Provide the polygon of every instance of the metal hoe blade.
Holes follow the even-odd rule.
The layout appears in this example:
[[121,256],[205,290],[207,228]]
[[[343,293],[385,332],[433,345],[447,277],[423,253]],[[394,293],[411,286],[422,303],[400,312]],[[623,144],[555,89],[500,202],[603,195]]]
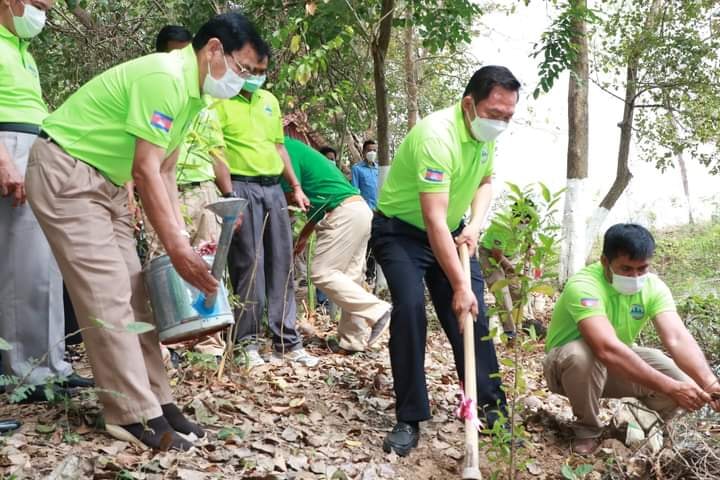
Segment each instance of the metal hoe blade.
[[[227,257],[235,226],[238,218],[247,205],[248,201],[242,198],[231,198],[219,200],[206,206],[206,208],[217,215],[222,219],[222,223],[220,237],[218,241],[211,272],[213,277],[220,281],[227,264]],[[215,304],[216,295],[206,297],[204,304],[205,308],[210,309]]]

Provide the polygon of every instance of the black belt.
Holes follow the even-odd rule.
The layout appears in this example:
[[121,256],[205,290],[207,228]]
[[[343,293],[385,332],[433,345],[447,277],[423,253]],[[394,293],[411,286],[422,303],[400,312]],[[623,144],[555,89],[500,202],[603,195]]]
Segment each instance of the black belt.
[[231,174],[231,180],[233,181],[254,183],[259,184],[263,186],[270,186],[279,184],[281,176],[248,176]]
[[40,131],[40,126],[32,124],[20,123],[0,122],[0,131],[20,133],[30,134],[35,135],[39,135]]

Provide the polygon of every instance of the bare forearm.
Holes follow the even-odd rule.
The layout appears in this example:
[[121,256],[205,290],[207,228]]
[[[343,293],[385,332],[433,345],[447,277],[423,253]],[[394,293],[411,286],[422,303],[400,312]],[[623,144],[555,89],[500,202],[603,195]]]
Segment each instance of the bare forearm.
[[171,204],[173,215],[180,230],[185,230],[185,222],[180,209],[180,205],[176,180],[176,174],[175,165],[173,161],[172,165],[165,169],[161,169],[161,173],[164,186]]
[[146,215],[153,226],[166,250],[171,252],[183,246],[187,241],[182,234],[183,227],[178,221],[173,202],[168,194],[167,187],[162,176],[159,171],[148,168],[139,167],[133,169],[133,178]]
[[215,176],[215,184],[222,194],[226,194],[233,191],[232,182],[229,169],[223,160],[216,157],[214,157],[214,164],[213,164]]
[[492,185],[488,182],[486,183],[482,183],[476,193],[471,204],[471,217],[468,226],[471,226],[479,231],[486,217],[492,197]]
[[679,338],[675,341],[668,343],[667,347],[669,352],[673,359],[680,369],[688,375],[702,388],[706,388],[716,381],[717,378],[709,366],[706,358],[696,341],[689,332],[684,331],[679,334]]
[[426,225],[429,242],[433,252],[441,267],[448,279],[454,291],[461,290],[467,284],[457,252],[457,247],[448,228],[444,223],[435,222],[431,222]]

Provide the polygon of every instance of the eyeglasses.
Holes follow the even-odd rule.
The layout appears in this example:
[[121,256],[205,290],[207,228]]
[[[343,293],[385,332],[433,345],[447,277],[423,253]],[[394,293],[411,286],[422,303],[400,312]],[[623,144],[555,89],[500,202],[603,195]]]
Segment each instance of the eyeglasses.
[[237,73],[242,77],[247,77],[251,75],[252,73],[252,68],[246,66],[242,64],[235,59],[231,53],[230,55],[229,55],[235,65],[239,71],[235,73]]

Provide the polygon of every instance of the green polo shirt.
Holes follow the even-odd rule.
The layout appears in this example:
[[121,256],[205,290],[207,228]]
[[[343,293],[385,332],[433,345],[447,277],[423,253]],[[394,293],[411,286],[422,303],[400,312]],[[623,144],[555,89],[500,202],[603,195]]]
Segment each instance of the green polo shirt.
[[[178,185],[201,182],[215,181],[214,160],[213,155],[222,156],[222,150],[224,146],[222,131],[214,110],[205,107],[194,119],[183,142],[177,163],[177,181]],[[212,105],[213,99],[206,98],[208,105]]]
[[121,185],[130,180],[135,151],[136,139],[140,138],[164,149],[168,156],[181,144],[192,120],[205,105],[200,95],[198,65],[192,45],[178,51],[148,55],[116,66],[97,76],[84,85],[44,121],[42,128],[69,154],[93,166],[116,185]]
[[[300,141],[289,137],[285,137],[285,144],[296,176],[311,204],[308,214],[308,218],[315,223],[319,222],[328,210],[334,209],[349,197],[360,194],[359,190],[351,185],[341,171],[322,154]],[[281,183],[285,193],[292,190],[283,178]]]
[[225,154],[231,174],[249,176],[269,176],[280,175],[285,167],[275,145],[283,143],[283,133],[282,116],[277,99],[268,91],[260,89],[252,94],[250,101],[241,95],[220,102],[215,106],[222,129],[225,143]]
[[42,98],[41,88],[37,66],[34,59],[28,50],[29,42],[18,37],[0,24],[0,123],[25,123],[39,126],[47,115],[47,108]]
[[583,320],[592,316],[605,316],[613,327],[620,341],[628,345],[632,344],[649,320],[661,313],[677,310],[670,290],[656,274],[650,274],[641,291],[633,295],[622,295],[606,280],[602,264],[598,262],[586,267],[569,279],[555,306],[546,339],[546,351],[562,346],[570,342],[582,338],[577,326]]
[[449,193],[447,224],[451,231],[457,229],[463,216],[469,207],[483,179],[493,174],[494,142],[478,142],[471,136],[464,123],[462,110],[459,103],[454,106],[431,114],[417,123],[400,145],[379,196],[378,208],[385,216],[397,218],[425,231],[420,202],[420,193],[427,192]]

